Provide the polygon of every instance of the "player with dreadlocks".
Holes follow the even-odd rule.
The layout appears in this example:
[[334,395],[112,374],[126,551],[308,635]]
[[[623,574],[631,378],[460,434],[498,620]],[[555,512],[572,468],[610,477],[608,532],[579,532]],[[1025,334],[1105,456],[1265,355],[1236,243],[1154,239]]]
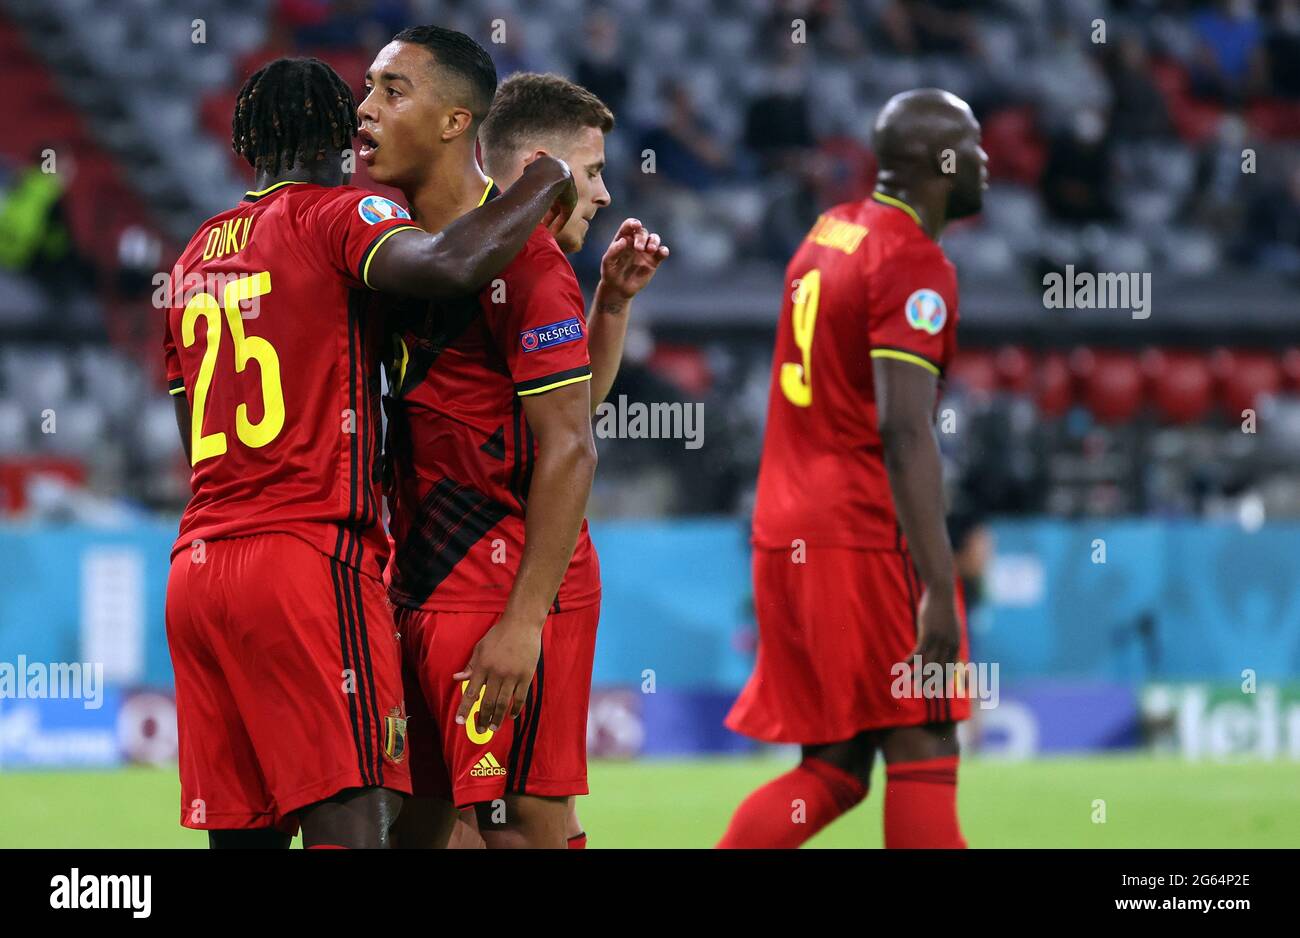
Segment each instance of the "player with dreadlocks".
[[577,199],[567,166],[547,160],[501,197],[433,236],[412,225],[405,209],[379,195],[346,185],[345,152],[356,129],[354,96],[335,71],[316,59],[279,59],[254,73],[239,94],[232,125],[232,147],[254,167],[255,185],[238,206],[202,223],[173,270],[164,326],[166,371],[192,476],[192,495],[174,545],[166,606],[167,633],[176,679],[183,826],[208,831],[212,847],[286,847],[300,826],[306,847],[382,847],[409,783],[398,639],[381,580],[388,548],[380,517],[380,322],[369,310],[368,292],[381,290],[430,299],[475,291],[508,264],[543,219],[563,226]]

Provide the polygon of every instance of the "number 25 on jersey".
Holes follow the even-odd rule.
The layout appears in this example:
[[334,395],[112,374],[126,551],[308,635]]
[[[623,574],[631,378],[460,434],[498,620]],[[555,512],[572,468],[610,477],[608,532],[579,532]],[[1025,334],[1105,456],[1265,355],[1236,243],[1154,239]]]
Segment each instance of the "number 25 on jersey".
[[[248,405],[242,402],[236,407],[235,428],[237,438],[250,449],[265,446],[277,437],[284,425],[285,411],[278,356],[273,346],[263,338],[245,335],[240,307],[241,302],[271,293],[271,282],[269,270],[250,276],[241,276],[225,286],[223,300],[225,318],[234,346],[236,372],[242,374],[250,360],[256,361],[259,369],[264,417],[255,424],[248,419]],[[182,322],[182,341],[187,349],[195,344],[197,320],[204,319],[206,327],[206,343],[195,388],[191,421],[192,466],[203,460],[224,454],[227,450],[226,432],[203,433],[206,405],[213,381],[222,335],[222,311],[213,295],[203,292],[193,297],[185,307]]]
[[801,362],[784,362],[780,371],[780,386],[786,398],[794,405],[800,407],[809,407],[812,402],[811,361],[813,337],[820,295],[820,269],[810,269],[797,283],[792,310],[792,328],[794,341],[801,354]]

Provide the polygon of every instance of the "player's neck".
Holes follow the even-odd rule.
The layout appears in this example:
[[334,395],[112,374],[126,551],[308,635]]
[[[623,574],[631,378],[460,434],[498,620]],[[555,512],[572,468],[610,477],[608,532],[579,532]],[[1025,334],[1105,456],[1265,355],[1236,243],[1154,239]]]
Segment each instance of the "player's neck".
[[296,165],[273,174],[265,170],[258,170],[255,174],[253,190],[259,192],[283,182],[300,182],[326,186],[342,185],[343,180],[340,172],[320,166],[305,167]]
[[936,204],[935,200],[927,199],[922,191],[894,184],[884,184],[876,185],[875,191],[890,201],[903,203],[916,217],[927,236],[937,241],[947,222],[943,208]]
[[427,232],[436,233],[478,206],[482,200],[488,181],[471,152],[467,160],[444,160],[442,166],[437,167],[412,191],[404,192],[412,213],[413,220]]

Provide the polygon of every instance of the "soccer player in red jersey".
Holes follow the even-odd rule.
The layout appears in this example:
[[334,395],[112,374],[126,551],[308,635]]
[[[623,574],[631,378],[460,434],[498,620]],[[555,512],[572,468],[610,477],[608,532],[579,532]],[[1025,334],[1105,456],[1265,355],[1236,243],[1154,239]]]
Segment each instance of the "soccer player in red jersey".
[[435,298],[475,289],[504,267],[543,217],[566,217],[576,198],[567,167],[551,159],[499,200],[434,237],[411,224],[404,209],[375,194],[344,185],[344,151],[356,130],[354,98],[339,76],[317,59],[278,59],[252,75],[240,91],[233,120],[232,147],[255,168],[255,187],[238,206],[203,223],[176,263],[167,302],[163,351],[194,490],[173,549],[165,616],[176,681],[183,826],[207,830],[212,847],[285,846],[300,825],[306,847],[381,846],[409,783],[398,640],[381,581],[388,547],[379,518],[379,321],[363,314],[363,296],[374,289]]
[[[390,309],[398,334],[390,380],[390,446],[393,556],[389,564],[390,591],[402,635],[412,730],[411,756],[414,792],[395,829],[402,846],[445,846],[458,809],[473,806],[487,847],[565,846],[566,796],[586,793],[585,729],[600,593],[599,570],[583,516],[596,461],[591,428],[591,370],[583,297],[560,243],[581,243],[590,216],[609,199],[596,172],[575,172],[580,204],[567,226],[536,229],[527,246],[496,282],[459,302]],[[419,225],[433,232],[496,193],[475,159],[475,136],[496,91],[495,68],[484,50],[463,34],[435,27],[417,27],[402,32],[377,55],[367,76],[369,91],[358,112],[371,178],[403,190]],[[601,119],[594,130],[603,147]]]
[[[580,207],[556,237],[566,255],[582,250],[592,215],[612,201],[602,182],[605,159],[604,137],[613,128],[613,113],[586,89],[557,75],[518,73],[507,79],[499,90],[480,137],[486,170],[500,185],[509,185],[519,178],[533,158],[549,154],[561,158],[572,167],[579,187]],[[647,230],[637,218],[624,219],[601,260],[600,279],[588,311],[588,345],[592,375],[590,384],[593,413],[608,395],[621,364],[633,298],[646,287],[670,252],[657,233]],[[569,796],[566,824],[567,845],[572,849],[585,849],[587,836],[578,818],[574,796]]]
[[768,416],[753,525],[753,573],[759,637],[756,667],[726,721],[729,728],[759,740],[802,745],[800,766],[751,793],[736,811],[719,847],[795,848],[865,797],[876,750],[886,760],[885,846],[964,848],[956,810],[957,722],[969,716],[969,698],[953,681],[937,693],[910,694],[915,682],[899,680],[898,664],[950,665],[965,660],[967,647],[961,597],[944,522],[941,460],[933,428],[939,380],[954,354],[957,319],[957,276],[936,241],[948,221],[978,212],[987,182],[987,156],[980,145],[980,127],[966,103],[943,90],[923,89],[894,96],[881,111],[874,130],[879,173],[874,195],[862,202],[835,206],[820,217],[787,267],[787,287],[776,340]]

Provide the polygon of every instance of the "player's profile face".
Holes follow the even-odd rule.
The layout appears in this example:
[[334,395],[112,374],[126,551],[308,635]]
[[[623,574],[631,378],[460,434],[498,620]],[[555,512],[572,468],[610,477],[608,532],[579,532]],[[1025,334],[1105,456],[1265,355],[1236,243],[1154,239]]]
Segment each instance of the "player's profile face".
[[358,107],[359,139],[358,157],[366,166],[374,182],[398,187],[415,180],[430,166],[436,153],[438,137],[432,130],[439,126],[441,95],[437,94],[435,70],[431,66],[431,55],[425,50],[412,44],[392,42],[379,51],[366,74],[366,95]]
[[988,186],[988,156],[980,144],[981,128],[972,116],[969,126],[963,134],[957,147],[957,170],[947,209],[947,216],[951,219],[963,218],[977,213],[982,209],[984,192]]
[[590,228],[591,221],[599,210],[611,204],[611,198],[603,178],[605,159],[605,137],[598,127],[585,127],[567,140],[552,154],[568,163],[573,173],[578,195],[577,205],[571,217],[559,234],[557,241],[566,253],[574,253],[582,248]]

